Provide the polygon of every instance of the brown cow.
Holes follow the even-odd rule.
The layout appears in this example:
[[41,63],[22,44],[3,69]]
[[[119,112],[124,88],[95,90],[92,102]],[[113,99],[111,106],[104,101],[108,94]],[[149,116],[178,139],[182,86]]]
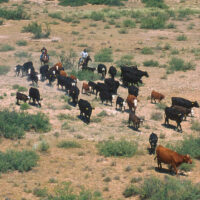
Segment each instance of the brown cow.
[[161,169],[162,169],[162,167],[161,163],[163,163],[171,165],[170,169],[174,168],[177,176],[178,171],[177,168],[178,167],[183,163],[187,163],[192,164],[192,161],[189,155],[181,155],[176,152],[172,151],[173,150],[164,147],[160,145],[156,148],[156,155],[155,160],[157,157],[158,168]]
[[64,77],[67,77],[67,73],[63,70],[60,70],[59,74]]
[[128,122],[130,127],[130,122],[133,122],[133,125],[136,130],[138,130],[138,129],[140,125],[140,123],[143,123],[143,119],[141,119],[137,116],[134,114],[136,113],[131,110],[129,114],[129,119]]
[[156,98],[160,103],[161,100],[165,98],[166,97],[162,94],[153,90],[151,94],[151,103],[154,103],[152,101],[153,99],[155,104],[156,102]]
[[70,75],[71,80],[72,78],[77,84],[77,77],[73,75]]
[[130,112],[131,111],[133,107],[135,113],[137,106],[137,101],[138,103],[137,97],[136,97],[133,95],[131,95],[129,94],[126,100],[127,103],[129,107]]
[[87,83],[83,82],[82,89],[82,95],[83,93],[83,89],[85,93],[88,94],[90,91],[91,93],[91,88]]
[[192,113],[192,109],[190,108],[191,109],[187,108],[183,107],[184,106],[173,105],[172,107],[176,109],[178,111],[184,114],[184,117],[186,121],[186,117],[190,114]]

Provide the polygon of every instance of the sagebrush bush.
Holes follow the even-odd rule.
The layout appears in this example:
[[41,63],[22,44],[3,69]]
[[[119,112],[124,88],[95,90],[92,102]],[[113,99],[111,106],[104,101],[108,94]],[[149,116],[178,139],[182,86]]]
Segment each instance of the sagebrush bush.
[[104,20],[104,14],[101,12],[99,12],[93,11],[90,16],[91,19],[95,21],[100,21]]
[[53,13],[49,13],[48,16],[53,18],[62,20],[63,18],[62,17],[62,13],[60,12],[55,12]]
[[163,9],[169,8],[168,7],[164,2],[164,0],[142,0],[142,3],[145,3],[146,7],[157,7]]
[[80,81],[84,80],[91,81],[95,81],[100,79],[101,78],[99,74],[86,70],[78,71],[77,71],[74,70],[70,73],[77,77]]
[[14,54],[16,57],[23,58],[30,58],[31,56],[32,55],[25,51],[18,51]]
[[132,62],[133,56],[128,54],[126,55],[121,56],[121,58],[115,62],[116,66],[124,66],[122,65],[130,66],[134,64],[133,60]]
[[6,138],[14,139],[17,138],[21,138],[25,135],[25,131],[29,131],[32,129],[33,129],[37,132],[48,132],[50,129],[50,125],[49,120],[47,116],[41,113],[37,113],[36,115],[32,115],[24,112],[20,113],[13,111],[12,112],[8,110],[2,110],[4,111],[0,111],[0,135],[5,137]]
[[49,147],[50,148],[49,144],[46,140],[42,140],[39,144],[38,146],[38,150],[41,152],[45,152],[48,151]]
[[33,193],[36,197],[46,197],[48,195],[47,190],[46,188],[34,188]]
[[22,110],[26,110],[30,108],[30,105],[28,103],[24,103],[20,105],[20,109]]
[[19,40],[15,43],[19,46],[27,46],[27,41],[25,40]]
[[180,34],[177,38],[177,41],[186,41],[187,40],[187,36],[183,34],[181,36]]
[[152,55],[154,53],[152,49],[153,48],[148,47],[144,47],[141,51],[142,54],[148,55]]
[[5,45],[1,45],[0,48],[0,52],[4,52],[11,51],[15,50],[15,48],[7,44],[3,44]]
[[0,3],[8,2],[10,0],[0,0]]
[[143,64],[144,66],[148,67],[149,66],[154,67],[158,67],[159,65],[158,61],[150,60],[146,60],[148,61],[144,61]]
[[159,112],[153,112],[151,115],[151,119],[157,121],[158,121],[162,120],[163,116],[163,114]]
[[21,20],[28,19],[31,17],[24,11],[23,7],[19,6],[18,5],[17,9],[12,9],[12,10],[10,9],[0,8],[0,17],[3,18],[10,20]]
[[191,129],[195,131],[200,131],[200,122],[198,121],[193,120],[192,123]]
[[4,173],[11,170],[12,171],[17,170],[21,172],[26,171],[28,171],[32,169],[32,167],[36,166],[39,156],[33,151],[25,151],[27,150],[20,151],[10,150],[6,152],[0,152],[0,172],[2,172]]
[[50,36],[51,30],[48,24],[49,23],[44,23],[45,25],[45,27],[43,31],[42,24],[38,24],[37,22],[32,22],[26,26],[23,27],[22,32],[28,32],[33,33],[35,39],[46,38],[48,38]]
[[64,141],[60,141],[57,146],[57,147],[62,148],[79,148],[82,146],[80,144],[75,141],[66,141],[62,140]]
[[97,147],[99,151],[100,154],[105,156],[108,157],[112,156],[119,157],[131,157],[136,154],[137,148],[137,143],[133,142],[130,142],[125,140],[113,141],[109,140],[98,144]]
[[95,53],[94,59],[95,57],[95,62],[113,62],[113,58],[112,49],[110,48],[103,48],[105,49],[101,49],[96,55]]
[[131,28],[135,28],[136,26],[136,24],[133,20],[127,19],[123,21],[123,26],[126,27]]
[[10,71],[10,67],[8,66],[4,66],[0,65],[0,75],[4,75],[8,73]]
[[139,195],[139,191],[138,187],[134,186],[135,185],[131,185],[129,186],[124,190],[123,194],[125,198],[126,198],[137,195],[138,193]]

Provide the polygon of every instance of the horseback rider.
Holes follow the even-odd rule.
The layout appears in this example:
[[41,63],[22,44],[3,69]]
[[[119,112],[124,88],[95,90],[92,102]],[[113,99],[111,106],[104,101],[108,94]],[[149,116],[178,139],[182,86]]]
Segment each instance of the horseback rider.
[[47,54],[47,50],[44,46],[41,50],[42,54],[40,55],[40,59],[42,62],[43,55],[46,55],[48,58],[49,61],[49,55]]
[[86,58],[88,57],[88,54],[86,49],[85,49],[81,52],[80,56],[81,54],[81,58],[79,60],[79,64],[83,63]]

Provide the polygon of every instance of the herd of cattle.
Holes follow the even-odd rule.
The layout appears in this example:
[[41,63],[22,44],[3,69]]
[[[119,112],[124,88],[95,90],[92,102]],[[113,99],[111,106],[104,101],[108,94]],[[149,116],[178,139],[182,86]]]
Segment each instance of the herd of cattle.
[[[90,123],[90,118],[92,113],[92,109],[94,109],[88,101],[83,99],[79,99],[80,90],[77,86],[78,79],[73,75],[68,76],[60,62],[55,64],[51,69],[48,64],[40,67],[40,73],[36,72],[32,62],[31,61],[15,67],[16,76],[27,76],[29,80],[30,80],[37,85],[39,80],[43,81],[48,80],[50,86],[57,79],[57,87],[61,87],[72,99],[74,106],[78,104],[80,111],[80,115],[86,123]],[[121,75],[120,79],[123,87],[128,88],[128,95],[126,100],[119,96],[116,98],[116,109],[125,110],[126,105],[128,105],[129,111],[129,117],[128,121],[130,127],[130,123],[133,123],[133,127],[137,130],[140,126],[143,120],[136,115],[136,112],[138,101],[139,90],[138,85],[142,83],[142,76],[149,77],[148,72],[139,70],[137,66],[120,66],[121,71]],[[89,95],[93,94],[100,97],[101,102],[108,104],[109,101],[112,107],[113,100],[117,94],[117,91],[120,85],[119,81],[115,79],[118,70],[113,66],[109,68],[108,72],[111,78],[106,78],[107,68],[104,64],[99,64],[96,71],[103,76],[104,83],[91,81],[87,82],[83,82],[81,92]],[[181,122],[190,114],[192,117],[194,114],[193,107],[199,107],[198,103],[179,97],[171,97],[172,105],[165,108],[165,124],[169,124],[169,119],[177,122],[177,130],[182,132]],[[156,156],[158,164],[158,168],[162,168],[161,162],[168,164],[170,164],[177,174],[177,168],[182,162],[190,163],[192,162],[189,155],[183,156],[176,153],[171,150],[161,146],[155,147],[157,146],[158,138],[156,134],[152,133],[149,138],[149,141],[151,146],[150,153],[154,154],[156,150]],[[25,102],[32,99],[34,104],[37,102],[41,108],[41,101],[39,89],[31,86],[28,96],[19,92],[16,93],[17,104],[19,104],[19,99]],[[156,103],[156,100],[161,101],[166,97],[162,94],[153,90],[151,94],[151,103]]]

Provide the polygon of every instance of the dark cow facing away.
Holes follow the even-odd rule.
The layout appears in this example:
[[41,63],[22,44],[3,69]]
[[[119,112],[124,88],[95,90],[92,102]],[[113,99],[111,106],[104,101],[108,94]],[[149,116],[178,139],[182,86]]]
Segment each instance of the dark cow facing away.
[[136,98],[138,96],[139,90],[136,86],[133,85],[128,87],[128,92],[130,95],[134,95]]
[[117,69],[113,66],[112,65],[109,69],[108,73],[109,73],[112,79],[114,79],[114,77],[115,77],[117,73]]
[[80,93],[80,92],[79,88],[75,85],[74,87],[73,85],[69,91],[69,95],[72,99],[73,100],[73,104],[76,106],[78,102],[78,97]]
[[40,99],[40,93],[38,89],[36,88],[31,87],[29,90],[29,98],[30,96],[29,102],[29,104],[32,98],[34,105],[36,102],[37,101],[39,107],[41,107],[41,103],[39,102],[43,99]]
[[30,97],[22,93],[18,92],[16,94],[16,98],[17,102],[16,102],[19,106],[19,102],[20,100],[26,103],[26,101],[30,99]]
[[102,75],[102,79],[105,79],[105,77],[107,73],[107,67],[103,64],[99,64],[97,68],[98,73]]
[[23,66],[21,65],[17,65],[15,68],[16,77],[17,76],[19,76],[21,69],[22,71]]
[[129,117],[129,121],[128,119],[129,127],[131,122],[133,123],[133,126],[137,131],[140,126],[140,123],[143,123],[144,120],[135,115],[135,112],[131,111],[130,110]]
[[122,109],[123,107],[125,112],[126,101],[125,103],[125,101],[122,97],[118,96],[116,100],[116,108],[117,110],[117,106],[118,104],[121,111],[122,111]]
[[100,94],[99,95],[102,102],[102,105],[105,100],[107,105],[109,101],[111,104],[112,107],[112,100],[116,97],[109,92],[107,91],[100,91]]
[[170,149],[164,147],[160,145],[156,148],[156,155],[155,160],[157,157],[158,168],[161,169],[162,169],[162,167],[161,163],[169,164],[171,169],[173,168],[177,176],[178,172],[177,167],[178,167],[183,163],[187,163],[192,164],[192,160],[190,156],[188,154],[186,155],[181,155],[176,152],[175,152]]
[[149,138],[149,142],[151,147],[150,152],[150,154],[155,154],[155,150],[157,145],[158,139],[157,135],[156,134],[152,132]]
[[42,82],[43,81],[46,79],[46,74],[47,74],[49,69],[49,65],[44,65],[40,67],[40,73],[42,77],[41,78]]
[[88,101],[81,99],[78,101],[78,105],[80,110],[80,116],[85,118],[86,122],[86,123],[90,123],[90,118],[92,113],[92,109],[93,109],[91,105]]

